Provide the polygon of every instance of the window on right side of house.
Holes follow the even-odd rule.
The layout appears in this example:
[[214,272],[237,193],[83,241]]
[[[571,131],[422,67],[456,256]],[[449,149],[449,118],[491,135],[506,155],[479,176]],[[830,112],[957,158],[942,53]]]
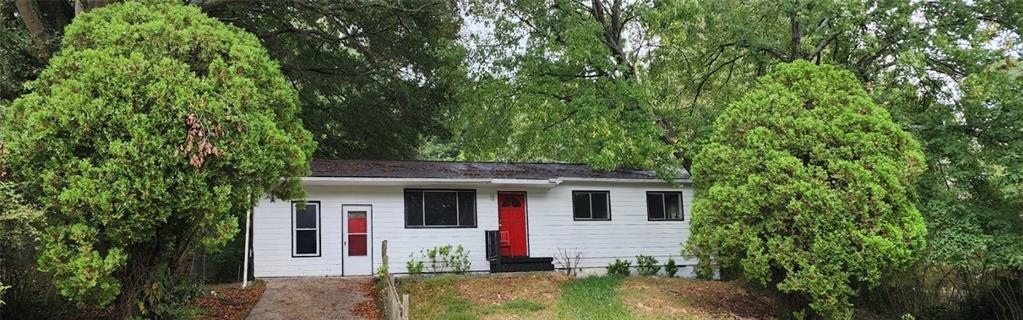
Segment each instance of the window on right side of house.
[[656,191],[649,191],[647,194],[648,221],[684,221],[684,216],[682,201],[682,192]]

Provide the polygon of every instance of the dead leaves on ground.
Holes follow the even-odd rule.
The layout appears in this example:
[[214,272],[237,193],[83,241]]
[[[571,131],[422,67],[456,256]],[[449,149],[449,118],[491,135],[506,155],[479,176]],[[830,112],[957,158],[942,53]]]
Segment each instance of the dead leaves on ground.
[[193,299],[192,303],[196,306],[204,310],[203,319],[209,319],[240,320],[245,318],[261,297],[265,289],[265,284],[261,282],[255,282],[252,286],[242,289],[237,284],[211,287],[204,295]]

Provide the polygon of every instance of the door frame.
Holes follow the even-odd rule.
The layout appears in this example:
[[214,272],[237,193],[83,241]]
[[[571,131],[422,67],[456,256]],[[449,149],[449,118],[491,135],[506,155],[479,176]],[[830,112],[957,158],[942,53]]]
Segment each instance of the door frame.
[[523,198],[524,223],[525,231],[526,257],[531,256],[530,247],[529,227],[528,200],[528,195],[527,191],[497,191],[497,198],[498,222],[500,225],[500,213],[501,203],[500,198],[501,194],[521,194]]
[[347,228],[347,216],[346,207],[368,207],[369,209],[367,213],[368,219],[367,224],[367,230],[368,234],[367,241],[367,256],[369,259],[369,264],[370,274],[373,275],[374,255],[374,247],[373,238],[374,234],[373,227],[373,205],[369,204],[343,204],[341,206],[340,218],[342,247],[340,247],[341,267],[341,275],[346,277],[345,270],[345,258],[347,255],[347,243],[348,239]]

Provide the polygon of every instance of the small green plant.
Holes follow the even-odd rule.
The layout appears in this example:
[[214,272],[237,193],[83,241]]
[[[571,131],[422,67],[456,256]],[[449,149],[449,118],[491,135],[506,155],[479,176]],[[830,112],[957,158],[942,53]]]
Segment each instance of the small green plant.
[[636,256],[637,262],[637,266],[636,268],[639,275],[644,276],[654,276],[660,271],[661,267],[658,263],[657,259],[651,256],[641,255]]
[[2,306],[4,305],[3,296],[4,292],[11,287],[9,286],[5,286],[1,281],[0,284],[0,306]]
[[664,267],[665,273],[666,273],[668,277],[674,277],[677,273],[679,268],[673,258],[669,258],[669,259]]
[[422,274],[424,267],[424,262],[420,260],[415,259],[411,253],[409,259],[406,263],[407,272],[411,275],[415,276]]
[[[425,261],[417,261],[410,255],[410,263],[415,260],[418,264],[418,269],[421,274],[424,265],[428,263],[430,273],[440,273],[451,272],[459,274],[464,274],[470,271],[471,265],[469,258],[469,251],[465,249],[462,245],[455,246],[449,245],[434,247],[420,251],[420,256]],[[409,265],[410,274],[413,266]]]
[[389,273],[389,269],[387,265],[386,264],[382,264],[377,270],[377,275],[379,278],[383,278],[386,277]]
[[630,275],[631,261],[627,260],[616,259],[615,262],[608,264],[608,275],[611,276],[622,276],[622,277]]
[[470,271],[471,263],[468,256],[468,251],[464,249],[463,245],[458,245],[453,254],[449,258],[447,262],[448,266],[452,269],[453,272],[460,274],[464,274]]

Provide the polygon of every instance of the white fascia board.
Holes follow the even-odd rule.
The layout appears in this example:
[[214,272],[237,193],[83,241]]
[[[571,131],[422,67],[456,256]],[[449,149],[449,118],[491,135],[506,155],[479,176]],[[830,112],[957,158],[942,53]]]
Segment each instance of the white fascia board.
[[325,186],[360,185],[407,185],[411,184],[420,185],[460,185],[483,184],[508,185],[546,186],[553,187],[559,183],[549,180],[527,179],[501,179],[479,178],[458,178],[454,179],[442,178],[379,178],[357,177],[302,177],[302,183],[306,185]]
[[[303,185],[320,186],[369,185],[406,185],[410,184],[425,185],[455,185],[478,184],[507,185],[518,185],[542,187],[553,187],[565,182],[602,182],[625,183],[661,183],[668,184],[668,182],[660,179],[633,179],[611,178],[575,178],[567,177],[543,180],[539,179],[501,179],[479,178],[388,178],[363,177],[305,177],[301,178]],[[678,183],[690,183],[688,179],[674,181]]]
[[[564,178],[551,179],[559,183],[564,182],[605,182],[628,183],[662,183],[667,184],[670,182],[660,179],[638,179],[616,178],[584,178],[566,177],[562,177]],[[676,183],[690,183],[690,179],[681,179],[673,181]]]

